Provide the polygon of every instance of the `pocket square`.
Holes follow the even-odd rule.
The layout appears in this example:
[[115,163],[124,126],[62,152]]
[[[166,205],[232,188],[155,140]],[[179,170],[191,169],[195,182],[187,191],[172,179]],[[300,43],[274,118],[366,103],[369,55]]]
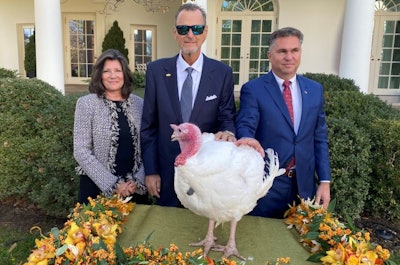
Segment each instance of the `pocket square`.
[[208,101],[216,99],[218,97],[215,95],[209,95],[211,96],[207,96],[205,100],[206,101]]

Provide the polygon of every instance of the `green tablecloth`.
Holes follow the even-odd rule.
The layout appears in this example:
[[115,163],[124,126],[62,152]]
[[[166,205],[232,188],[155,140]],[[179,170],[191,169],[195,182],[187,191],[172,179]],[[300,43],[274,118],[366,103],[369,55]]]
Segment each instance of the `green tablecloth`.
[[[208,221],[205,217],[198,216],[186,209],[144,205],[135,205],[134,209],[128,217],[127,223],[123,225],[123,233],[117,238],[122,247],[127,247],[135,243],[145,241],[148,236],[152,233],[151,237],[149,241],[154,246],[169,247],[170,242],[176,244],[182,252],[192,251],[198,248],[189,246],[189,243],[196,242],[203,239],[206,234],[208,226]],[[307,265],[316,264],[306,261],[310,254],[300,245],[296,232],[288,229],[282,220],[248,216],[244,216],[238,224],[236,234],[236,241],[237,247],[241,255],[247,258],[246,264],[264,265],[267,260],[274,262],[279,257],[291,257],[291,265]],[[218,239],[217,243],[222,245],[226,244],[229,234],[229,222],[215,228],[214,234]],[[210,251],[209,256],[215,259],[219,259],[223,254],[220,252],[216,252]]]

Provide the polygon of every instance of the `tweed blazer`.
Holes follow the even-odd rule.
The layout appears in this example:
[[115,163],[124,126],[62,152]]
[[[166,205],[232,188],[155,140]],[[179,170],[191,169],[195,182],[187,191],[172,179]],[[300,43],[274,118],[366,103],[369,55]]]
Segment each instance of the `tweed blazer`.
[[[113,193],[113,188],[120,178],[112,173],[111,167],[115,162],[115,156],[110,151],[112,147],[112,141],[115,141],[119,135],[118,128],[112,127],[111,117],[113,114],[109,106],[106,105],[103,98],[93,93],[79,98],[76,105],[74,124],[74,157],[79,165],[77,168],[77,173],[87,175],[99,187],[101,191],[107,195]],[[131,93],[127,101],[128,123],[132,124],[136,127],[137,137],[140,137],[141,115],[142,117],[143,99]],[[136,194],[144,194],[146,190],[144,183],[144,168],[140,154],[140,162],[138,171],[132,177],[137,186]],[[140,151],[140,138],[137,147]]]

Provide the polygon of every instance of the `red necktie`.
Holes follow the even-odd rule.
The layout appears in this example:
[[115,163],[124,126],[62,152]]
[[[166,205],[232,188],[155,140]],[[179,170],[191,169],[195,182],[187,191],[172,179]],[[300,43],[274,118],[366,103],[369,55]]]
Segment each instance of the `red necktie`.
[[[291,91],[290,89],[291,81],[287,80],[286,79],[283,83],[283,88],[284,86],[283,92],[283,96],[286,104],[289,111],[290,116],[293,126],[294,124],[294,117],[293,108]],[[289,162],[287,166],[286,167],[286,175],[292,169],[295,164],[295,158],[293,157]]]
[[286,80],[283,83],[283,88],[284,86],[283,92],[283,96],[286,104],[289,111],[290,116],[293,126],[294,124],[294,118],[292,101],[292,97],[290,88],[291,82],[292,81]]

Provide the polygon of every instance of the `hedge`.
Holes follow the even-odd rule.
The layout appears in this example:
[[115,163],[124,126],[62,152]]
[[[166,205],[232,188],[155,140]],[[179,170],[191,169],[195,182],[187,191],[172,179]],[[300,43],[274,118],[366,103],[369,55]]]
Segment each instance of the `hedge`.
[[[52,86],[39,80],[15,78],[15,74],[7,78],[1,78],[1,73],[8,77],[10,72],[0,69],[0,119],[2,123],[0,130],[0,173],[2,177],[0,184],[0,199],[12,196],[16,198],[26,198],[36,203],[49,214],[57,216],[65,216],[74,205],[77,198],[78,179],[74,171],[76,164],[72,154],[73,122],[74,111],[77,95],[64,96]],[[400,148],[400,111],[391,107],[375,96],[362,94],[352,80],[340,78],[334,75],[317,74],[307,73],[306,76],[322,83],[325,89],[326,108],[332,177],[332,197],[337,200],[336,210],[341,216],[348,215],[357,220],[363,213],[384,216],[388,219],[400,218],[400,161],[398,157]]]
[[34,79],[0,78],[0,119],[2,123],[0,127],[0,173],[1,177],[0,186],[0,200],[7,197],[24,198],[37,204],[49,214],[57,216],[65,216],[76,202],[77,182],[74,171],[75,163],[72,153],[72,129],[75,100],[62,94],[47,83]]

